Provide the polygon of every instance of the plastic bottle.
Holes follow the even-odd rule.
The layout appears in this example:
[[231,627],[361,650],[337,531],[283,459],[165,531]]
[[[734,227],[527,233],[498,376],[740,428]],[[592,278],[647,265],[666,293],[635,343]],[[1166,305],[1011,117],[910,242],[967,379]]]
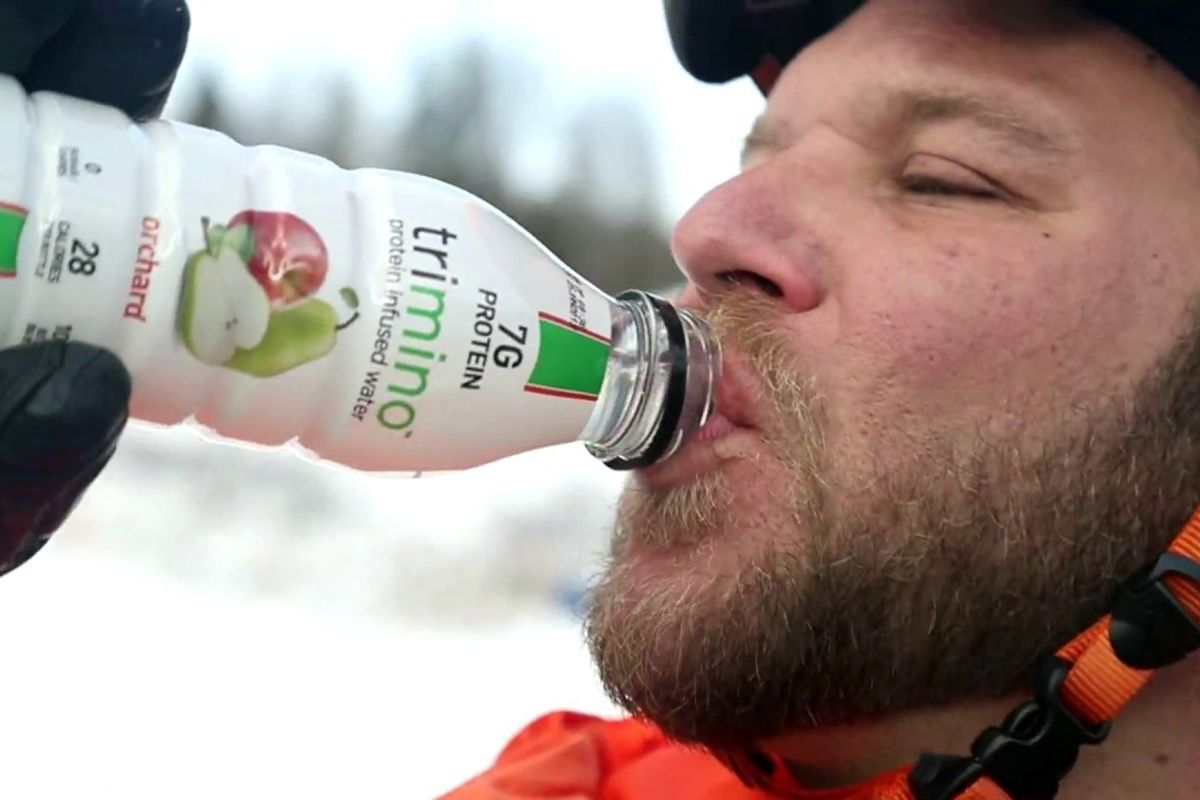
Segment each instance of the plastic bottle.
[[346,170],[315,156],[273,146],[246,147],[217,132],[166,120],[136,124],[115,109],[50,93],[27,96],[17,82],[0,76],[0,348],[51,336],[103,344],[118,354],[133,375],[132,417],[161,425],[192,423],[223,441],[296,448],[301,454],[363,470],[405,473],[464,469],[540,447],[578,441],[611,467],[626,470],[673,454],[709,413],[720,357],[702,322],[652,295],[632,291],[613,299],[582,279],[502,213],[465,191],[419,175],[379,170]]

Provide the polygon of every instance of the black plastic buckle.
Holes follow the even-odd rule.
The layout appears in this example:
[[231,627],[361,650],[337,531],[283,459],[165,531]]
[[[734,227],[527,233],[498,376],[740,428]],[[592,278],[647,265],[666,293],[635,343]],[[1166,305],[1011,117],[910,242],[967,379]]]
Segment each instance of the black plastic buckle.
[[971,748],[972,757],[923,754],[909,775],[909,784],[917,800],[953,800],[983,776],[989,778],[1016,800],[1051,800],[1058,792],[1059,784],[1076,762],[1080,745],[1098,745],[1108,737],[1112,721],[1089,726],[1077,719],[1062,702],[1059,690],[1072,665],[1054,655],[1046,660],[1039,677],[1036,698],[1015,709],[999,728],[990,727],[976,739]]
[[1200,564],[1180,555],[1166,553],[1133,575],[1117,589],[1112,603],[1109,636],[1114,652],[1122,662],[1133,668],[1147,670],[1159,669],[1178,662],[1200,647],[1200,624],[1187,613],[1162,580],[1167,574],[1176,574],[1188,578],[1200,586]]

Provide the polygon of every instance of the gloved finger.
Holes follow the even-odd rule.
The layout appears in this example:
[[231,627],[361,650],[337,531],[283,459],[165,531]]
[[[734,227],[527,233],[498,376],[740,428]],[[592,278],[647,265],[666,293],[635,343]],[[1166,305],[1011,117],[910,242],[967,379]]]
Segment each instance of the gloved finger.
[[138,120],[159,116],[170,92],[186,49],[191,18],[185,0],[78,0],[75,11],[66,23],[34,58],[22,80],[29,92],[44,89],[85,98],[116,107]]
[[0,574],[15,568],[36,552],[59,527],[115,451],[117,441],[127,422],[131,383],[129,373],[117,357],[109,351],[81,343],[47,342],[0,351]]
[[0,351],[0,478],[14,472],[52,475],[90,458],[99,451],[126,421],[131,388],[130,374],[117,357],[107,350],[80,342],[49,341]]
[[115,452],[118,439],[114,436],[106,448],[84,462],[73,472],[50,481],[39,481],[31,477],[11,477],[7,482],[7,490],[0,497],[0,577],[24,564],[41,550],[62,525]]
[[0,73],[20,77],[26,72],[34,56],[50,38],[64,26],[77,4],[77,0],[0,0]]

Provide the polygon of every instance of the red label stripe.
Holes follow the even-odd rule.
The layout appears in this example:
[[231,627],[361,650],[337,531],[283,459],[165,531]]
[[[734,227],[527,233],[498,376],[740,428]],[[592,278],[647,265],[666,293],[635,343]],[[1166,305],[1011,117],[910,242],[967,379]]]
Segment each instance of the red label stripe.
[[597,400],[597,395],[551,388],[533,385],[526,385],[525,390],[530,393],[538,394],[560,398],[593,401]]
[[28,214],[28,209],[19,205],[0,201],[0,211],[8,211],[17,213],[24,216]]
[[603,336],[573,323],[551,314],[544,312],[539,312],[539,319],[547,321],[559,326],[570,329],[597,341],[607,344],[611,344],[611,338]]

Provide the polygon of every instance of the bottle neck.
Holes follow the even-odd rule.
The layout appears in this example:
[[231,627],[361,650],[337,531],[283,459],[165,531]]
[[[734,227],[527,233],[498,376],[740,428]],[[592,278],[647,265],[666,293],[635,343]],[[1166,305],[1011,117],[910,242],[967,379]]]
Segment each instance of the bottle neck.
[[645,292],[633,291],[619,295],[614,306],[612,347],[608,367],[596,408],[581,437],[590,453],[614,470],[631,470],[659,462],[676,453],[707,420],[711,412],[720,368],[720,351],[707,326],[695,316]]

